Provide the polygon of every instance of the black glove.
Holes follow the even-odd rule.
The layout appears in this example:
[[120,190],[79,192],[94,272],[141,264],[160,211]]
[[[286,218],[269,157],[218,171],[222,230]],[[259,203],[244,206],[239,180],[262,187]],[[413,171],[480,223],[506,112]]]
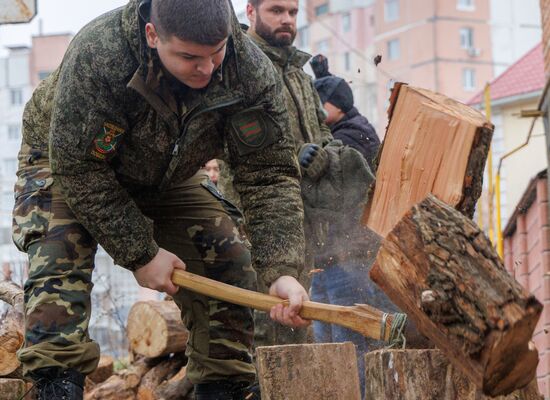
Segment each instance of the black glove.
[[325,150],[316,144],[306,143],[301,148],[298,155],[298,160],[302,170],[302,175],[307,176],[315,181],[324,174],[328,166],[329,160]]
[[313,71],[316,79],[319,79],[327,76],[331,76],[331,73],[329,72],[328,59],[321,54],[319,54],[311,59],[310,64]]

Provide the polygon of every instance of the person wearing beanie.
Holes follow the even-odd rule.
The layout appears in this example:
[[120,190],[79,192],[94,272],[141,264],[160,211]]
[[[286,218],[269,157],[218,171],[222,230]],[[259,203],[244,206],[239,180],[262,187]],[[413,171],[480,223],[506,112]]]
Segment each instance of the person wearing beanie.
[[314,85],[318,92],[324,108],[328,115],[325,121],[330,127],[334,138],[356,149],[364,156],[373,172],[376,170],[375,163],[381,143],[375,130],[366,117],[360,114],[358,110],[354,106],[354,99],[352,90],[347,82],[344,79],[331,75],[314,80]]

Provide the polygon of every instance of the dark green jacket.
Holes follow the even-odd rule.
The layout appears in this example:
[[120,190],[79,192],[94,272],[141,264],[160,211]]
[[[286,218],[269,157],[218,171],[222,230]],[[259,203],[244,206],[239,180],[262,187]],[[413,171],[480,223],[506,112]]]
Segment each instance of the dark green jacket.
[[[268,283],[283,274],[296,276],[296,268],[303,263],[303,211],[300,197],[299,172],[280,82],[270,62],[235,25],[223,65],[205,91],[197,92],[189,89],[169,90],[166,78],[158,78],[159,62],[146,44],[144,36],[145,21],[138,16],[136,0],[131,0],[128,5],[103,15],[84,27],[74,38],[59,69],[40,85],[27,105],[24,117],[24,140],[32,146],[43,149],[49,148],[54,177],[61,186],[68,204],[82,223],[118,264],[132,270],[150,261],[159,249],[153,238],[153,223],[138,209],[139,200],[159,196],[162,190],[189,178],[211,158],[227,158],[235,170],[235,186],[241,197],[254,250],[253,264]],[[245,135],[251,123],[260,134],[250,139]],[[140,15],[147,15],[148,7]]]

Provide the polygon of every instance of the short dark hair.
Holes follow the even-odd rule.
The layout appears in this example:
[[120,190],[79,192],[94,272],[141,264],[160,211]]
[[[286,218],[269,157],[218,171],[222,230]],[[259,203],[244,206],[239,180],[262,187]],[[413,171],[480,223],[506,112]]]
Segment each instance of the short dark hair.
[[248,3],[252,5],[252,6],[256,8],[260,5],[261,5],[261,4],[263,0],[248,0]]
[[153,0],[151,8],[151,22],[155,27],[160,38],[164,40],[174,36],[181,40],[190,41],[202,45],[216,45],[228,37],[231,31],[231,14],[229,0]]

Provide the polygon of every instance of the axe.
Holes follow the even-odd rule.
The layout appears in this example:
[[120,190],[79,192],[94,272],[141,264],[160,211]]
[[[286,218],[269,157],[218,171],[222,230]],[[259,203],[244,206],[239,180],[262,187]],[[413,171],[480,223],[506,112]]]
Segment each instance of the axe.
[[[366,304],[357,304],[353,306],[343,306],[326,304],[309,301],[304,301],[299,315],[304,319],[321,321],[336,324],[356,331],[367,337],[388,342],[392,344],[404,342],[404,332],[407,322],[405,314],[392,314],[386,313]],[[233,286],[181,270],[175,270],[172,276],[173,283],[191,291],[220,300],[266,312],[269,312],[272,307],[278,304],[288,304],[288,301],[277,297]]]

